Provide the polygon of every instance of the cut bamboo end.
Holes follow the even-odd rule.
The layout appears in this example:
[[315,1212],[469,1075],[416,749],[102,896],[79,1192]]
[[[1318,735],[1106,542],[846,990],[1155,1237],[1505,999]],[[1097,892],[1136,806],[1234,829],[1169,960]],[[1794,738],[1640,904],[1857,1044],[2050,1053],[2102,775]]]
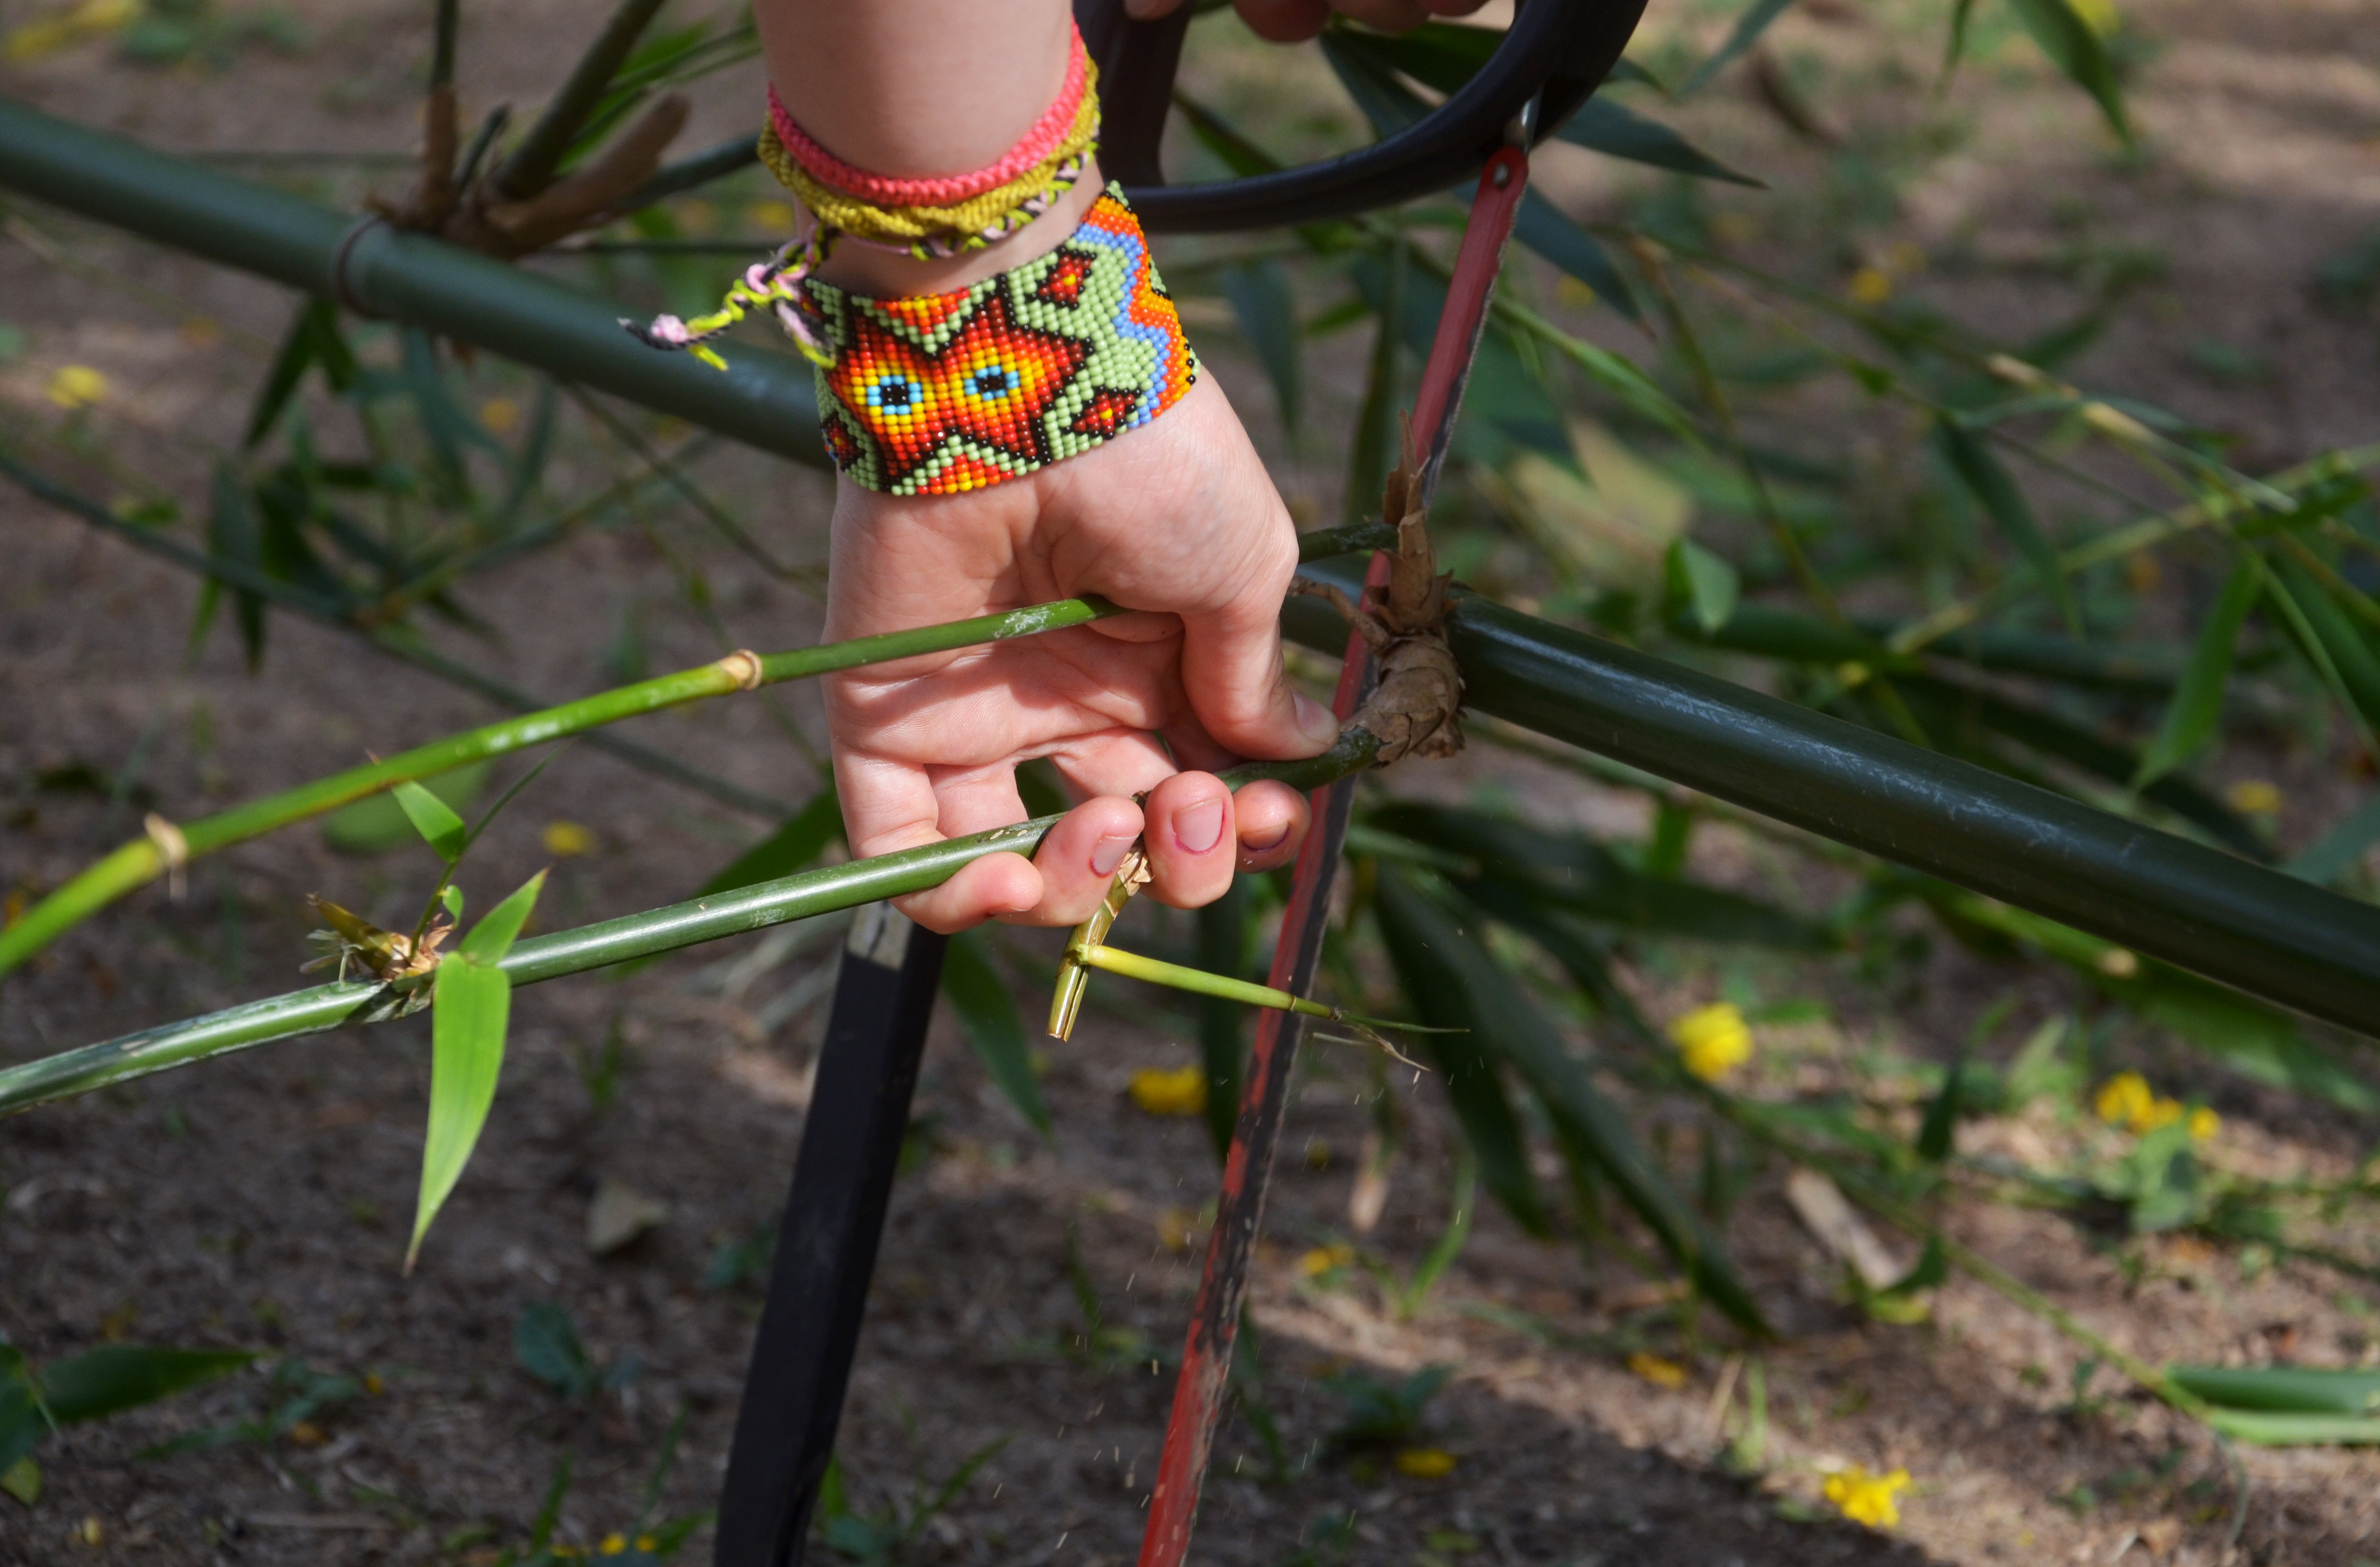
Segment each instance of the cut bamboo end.
[[759,688],[763,682],[763,664],[759,655],[748,650],[737,650],[718,659],[715,666],[735,682],[737,689],[747,692]]

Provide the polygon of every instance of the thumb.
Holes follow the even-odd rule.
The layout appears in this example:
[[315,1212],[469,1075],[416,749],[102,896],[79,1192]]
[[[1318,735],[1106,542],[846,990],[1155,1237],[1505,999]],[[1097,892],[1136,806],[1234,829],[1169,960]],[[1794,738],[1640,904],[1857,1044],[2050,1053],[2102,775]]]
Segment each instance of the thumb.
[[1193,711],[1210,738],[1238,755],[1257,759],[1294,759],[1315,755],[1328,748],[1339,735],[1339,722],[1325,706],[1290,686],[1283,665],[1277,602],[1269,608],[1263,598],[1245,595],[1214,612],[1182,614],[1184,636],[1181,673]]

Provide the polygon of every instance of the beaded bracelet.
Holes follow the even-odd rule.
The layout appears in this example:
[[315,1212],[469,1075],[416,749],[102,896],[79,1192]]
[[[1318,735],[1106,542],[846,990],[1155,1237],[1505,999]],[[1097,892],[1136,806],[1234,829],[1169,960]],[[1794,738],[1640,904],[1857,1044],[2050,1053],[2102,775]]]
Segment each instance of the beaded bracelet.
[[1181,399],[1199,368],[1151,259],[1145,235],[1118,186],[1111,184],[1076,229],[1053,250],[965,289],[922,298],[874,300],[811,279],[805,286],[833,352],[816,372],[822,436],[837,469],[866,489],[905,495],[962,493],[1027,475],[1147,423]]
[[770,310],[806,357],[823,368],[835,357],[807,289],[810,278],[843,237],[928,260],[944,258],[1000,243],[1043,215],[1080,180],[1095,154],[1099,124],[1097,75],[1078,30],[1072,30],[1069,69],[1058,98],[1014,148],[993,164],[970,175],[917,179],[874,176],[843,163],[802,131],[770,88],[770,121],[758,139],[760,160],[803,203],[812,225],[732,285],[719,310],[689,321],[664,313],[644,327],[623,319],[621,325],[650,346],[689,351],[717,370],[727,365],[707,344],[757,310]]

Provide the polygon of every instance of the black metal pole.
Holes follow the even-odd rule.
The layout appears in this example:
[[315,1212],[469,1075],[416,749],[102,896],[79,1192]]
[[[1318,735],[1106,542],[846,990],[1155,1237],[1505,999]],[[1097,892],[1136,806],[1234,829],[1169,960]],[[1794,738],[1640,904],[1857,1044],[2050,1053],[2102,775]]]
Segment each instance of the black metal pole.
[[947,941],[880,903],[860,909],[846,946],[788,1197],[779,1229],[768,1298],[759,1325],[721,1501],[714,1558],[717,1567],[795,1567],[801,1561],[813,1509],[831,1457]]

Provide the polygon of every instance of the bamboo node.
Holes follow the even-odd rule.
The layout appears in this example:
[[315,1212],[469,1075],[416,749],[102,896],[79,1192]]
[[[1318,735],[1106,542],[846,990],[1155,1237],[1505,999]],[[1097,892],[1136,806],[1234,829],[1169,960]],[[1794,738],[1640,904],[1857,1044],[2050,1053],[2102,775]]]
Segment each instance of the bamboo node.
[[718,659],[716,666],[736,683],[738,690],[750,691],[759,688],[763,682],[763,665],[759,655],[748,650],[738,650]]
[[1384,515],[1399,532],[1388,585],[1378,599],[1359,607],[1333,589],[1326,591],[1372,649],[1379,670],[1378,686],[1345,723],[1378,736],[1381,744],[1374,766],[1385,767],[1409,755],[1433,759],[1451,758],[1464,747],[1459,721],[1463,692],[1462,674],[1449,646],[1445,626],[1451,574],[1438,574],[1418,492],[1419,459],[1407,427],[1403,463],[1389,477],[1384,498]]
[[187,838],[181,829],[159,814],[152,812],[144,817],[143,826],[145,833],[159,852],[168,877],[169,895],[178,901],[186,892],[184,872],[191,856]]

